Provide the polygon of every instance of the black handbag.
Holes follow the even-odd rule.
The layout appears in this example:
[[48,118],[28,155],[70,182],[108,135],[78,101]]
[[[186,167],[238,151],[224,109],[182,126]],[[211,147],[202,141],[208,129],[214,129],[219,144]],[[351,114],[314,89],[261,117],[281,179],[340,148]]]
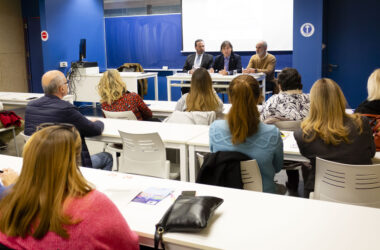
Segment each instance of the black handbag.
[[156,224],[156,228],[154,241],[155,249],[159,249],[158,248],[160,244],[162,249],[165,249],[162,239],[163,233],[168,232],[196,232],[202,229],[207,227],[208,221],[212,216],[214,211],[218,207],[223,203],[223,199],[215,197],[209,196],[196,196],[180,195],[166,212],[158,224]]

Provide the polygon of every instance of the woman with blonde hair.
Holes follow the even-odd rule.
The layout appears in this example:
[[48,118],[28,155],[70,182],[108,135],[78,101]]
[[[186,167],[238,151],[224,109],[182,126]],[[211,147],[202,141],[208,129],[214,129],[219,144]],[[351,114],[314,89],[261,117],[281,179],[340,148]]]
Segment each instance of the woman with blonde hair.
[[318,157],[328,160],[348,164],[371,164],[371,159],[375,153],[374,141],[372,135],[367,119],[355,114],[347,114],[345,110],[346,104],[346,100],[340,88],[336,82],[327,78],[322,78],[314,83],[310,92],[310,113],[301,124],[301,129],[295,132],[294,135],[301,153],[306,158],[310,159],[312,167],[311,171],[305,179],[305,189],[304,196],[308,197],[310,192],[314,190],[315,170],[315,158]]
[[78,167],[81,149],[81,138],[75,127],[70,124],[48,126],[33,134],[24,147],[23,156],[23,164],[20,176],[13,187],[7,190],[5,197],[0,201],[0,244],[13,249],[98,249],[139,249],[138,242],[138,236],[130,230],[125,220],[114,204],[103,194],[93,189],[89,183],[83,177]]
[[127,91],[126,84],[122,80],[119,72],[115,69],[105,71],[98,85],[98,92],[101,99],[100,101],[102,109],[108,111],[133,111],[133,112],[138,120],[151,120],[152,116],[152,112],[147,106],[139,95],[135,93]]
[[223,107],[223,103],[217,95],[215,91],[212,86],[212,82],[211,77],[207,70],[203,68],[199,68],[192,73],[190,92],[185,94],[178,100],[175,110],[180,111],[215,111],[218,117],[222,115]]
[[368,94],[367,100],[361,103],[355,111],[357,113],[367,114],[380,115],[380,68],[374,71],[370,76],[368,80],[367,86]]
[[224,151],[237,151],[257,160],[262,177],[263,185],[263,192],[275,193],[274,175],[281,170],[283,163],[283,145],[280,131],[273,125],[268,125],[260,122],[260,115],[257,108],[257,103],[260,96],[260,91],[259,84],[251,75],[242,75],[233,79],[229,87],[228,93],[232,106],[227,116],[226,120],[218,120],[211,124],[210,129],[210,148],[211,152]]

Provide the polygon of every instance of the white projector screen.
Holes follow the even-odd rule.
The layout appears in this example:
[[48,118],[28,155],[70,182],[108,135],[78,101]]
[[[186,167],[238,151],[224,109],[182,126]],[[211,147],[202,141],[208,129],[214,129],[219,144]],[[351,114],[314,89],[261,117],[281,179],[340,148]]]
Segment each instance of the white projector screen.
[[182,14],[183,52],[190,52],[194,51],[194,43],[196,39],[203,39],[205,42],[206,51],[220,51],[220,45],[224,40],[228,40],[232,43],[234,51],[254,51],[257,40],[265,40],[268,44],[268,50],[275,51],[289,51],[293,50],[293,0],[182,0]]

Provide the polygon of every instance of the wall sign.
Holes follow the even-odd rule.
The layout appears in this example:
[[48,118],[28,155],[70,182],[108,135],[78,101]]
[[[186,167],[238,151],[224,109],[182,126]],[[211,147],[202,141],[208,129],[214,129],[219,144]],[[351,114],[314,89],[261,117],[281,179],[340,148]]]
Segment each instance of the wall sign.
[[305,23],[301,26],[300,30],[300,34],[301,32],[302,36],[307,37],[311,37],[314,33],[315,29],[313,24],[309,23]]
[[43,41],[47,41],[48,39],[48,35],[47,31],[42,31],[41,34],[41,40]]

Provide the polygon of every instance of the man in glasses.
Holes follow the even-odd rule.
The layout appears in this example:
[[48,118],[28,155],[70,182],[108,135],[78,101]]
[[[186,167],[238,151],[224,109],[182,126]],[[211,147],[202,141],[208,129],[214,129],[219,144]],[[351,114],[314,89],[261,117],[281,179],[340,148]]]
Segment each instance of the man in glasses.
[[112,155],[106,152],[103,152],[90,156],[88,149],[85,142],[84,137],[88,137],[101,135],[105,125],[100,120],[89,120],[79,112],[77,108],[69,102],[62,100],[64,96],[68,94],[68,83],[63,73],[57,70],[53,70],[45,73],[42,78],[42,85],[45,95],[42,97],[28,103],[25,113],[25,135],[31,135],[35,132],[37,127],[42,123],[68,123],[74,125],[80,133],[82,141],[81,164],[83,166],[106,170],[112,170],[112,163],[113,165]]

